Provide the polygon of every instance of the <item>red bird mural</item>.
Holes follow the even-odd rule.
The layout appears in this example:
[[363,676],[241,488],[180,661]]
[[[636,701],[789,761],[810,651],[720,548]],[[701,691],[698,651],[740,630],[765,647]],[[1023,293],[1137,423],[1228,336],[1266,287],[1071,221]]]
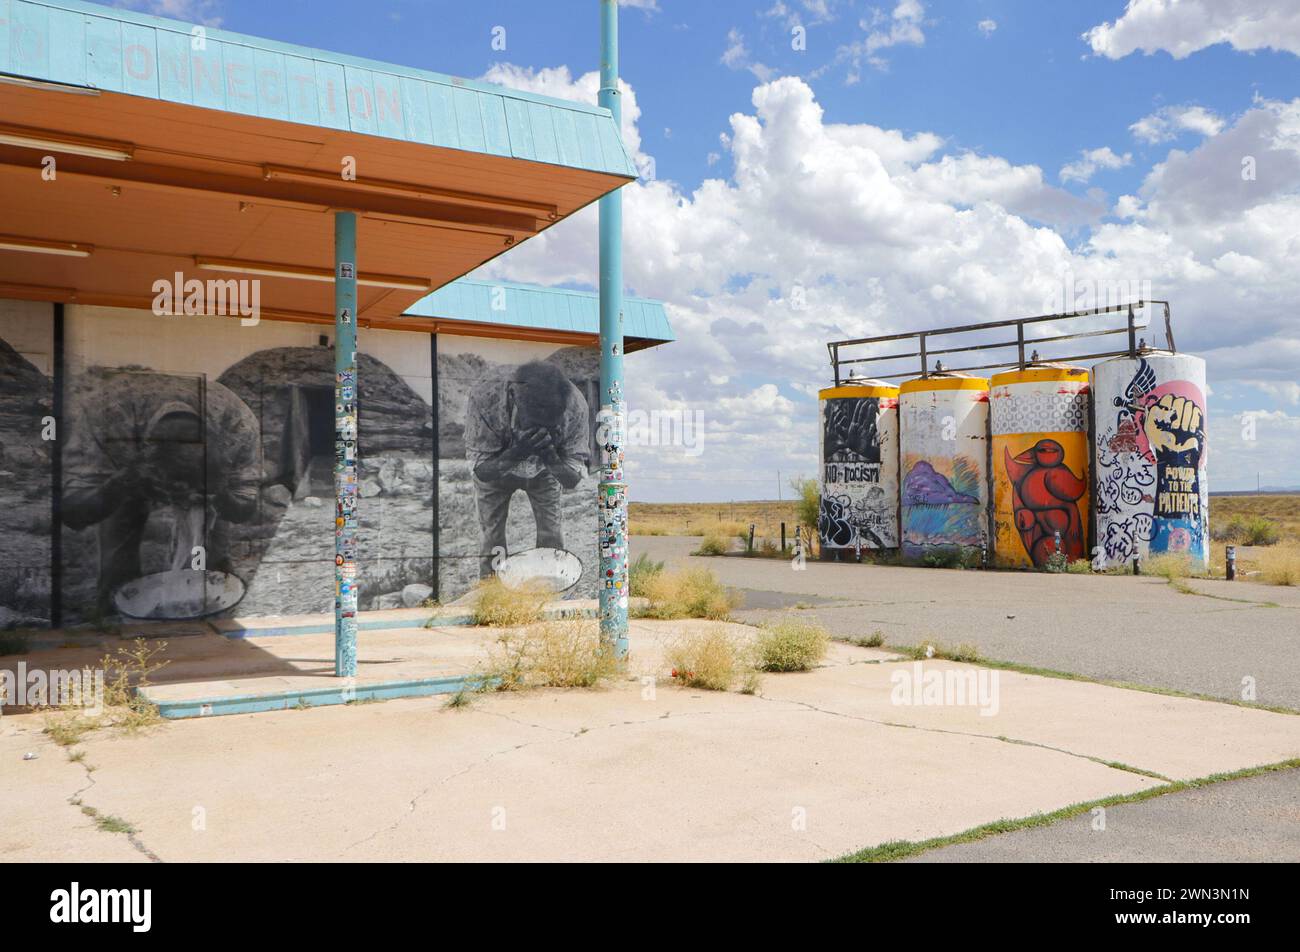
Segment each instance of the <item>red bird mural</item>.
[[1085,556],[1082,521],[1076,502],[1088,491],[1087,481],[1076,476],[1064,463],[1065,451],[1057,441],[1045,438],[1015,457],[1005,448],[1005,466],[1013,488],[1013,505],[1015,524],[1027,552],[1035,567],[1042,567],[1055,550],[1055,532],[1061,533],[1061,550],[1072,562]]

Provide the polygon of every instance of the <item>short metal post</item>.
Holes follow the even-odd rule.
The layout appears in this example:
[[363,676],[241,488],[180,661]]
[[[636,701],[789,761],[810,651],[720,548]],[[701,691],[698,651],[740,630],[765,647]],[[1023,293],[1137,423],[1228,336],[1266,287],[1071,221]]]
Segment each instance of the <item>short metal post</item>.
[[1237,572],[1236,569],[1236,549],[1235,545],[1228,545],[1225,550],[1226,556],[1226,579],[1229,581],[1235,581]]
[[780,523],[781,550],[783,554],[786,550],[787,542],[786,523],[784,521]]

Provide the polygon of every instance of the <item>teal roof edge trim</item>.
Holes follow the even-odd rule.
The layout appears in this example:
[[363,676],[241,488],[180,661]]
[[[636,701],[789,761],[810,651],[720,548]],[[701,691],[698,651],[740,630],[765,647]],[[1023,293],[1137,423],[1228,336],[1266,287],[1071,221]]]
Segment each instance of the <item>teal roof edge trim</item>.
[[[448,284],[415,303],[405,312],[407,316],[465,321],[524,328],[565,331],[597,335],[599,331],[599,299],[597,293],[508,282],[459,279]],[[663,302],[624,296],[624,337],[664,343],[675,339]]]
[[635,178],[637,174],[609,110],[405,67],[204,27],[201,41],[192,33],[199,25],[77,0],[0,0],[0,73],[57,84],[104,90],[234,113]]

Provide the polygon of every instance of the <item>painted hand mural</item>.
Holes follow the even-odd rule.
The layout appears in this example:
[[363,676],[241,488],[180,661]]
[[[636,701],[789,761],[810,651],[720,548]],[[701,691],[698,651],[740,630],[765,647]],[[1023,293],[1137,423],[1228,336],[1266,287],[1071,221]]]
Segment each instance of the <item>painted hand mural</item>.
[[[1153,553],[1184,554],[1203,564],[1208,554],[1208,488],[1205,481],[1206,421],[1203,360],[1185,355],[1158,354],[1139,358],[1135,368],[1130,360],[1102,363],[1095,369],[1099,382],[1098,400],[1097,481],[1098,543],[1108,561],[1126,561]],[[1102,426],[1103,405],[1113,408],[1113,416]]]

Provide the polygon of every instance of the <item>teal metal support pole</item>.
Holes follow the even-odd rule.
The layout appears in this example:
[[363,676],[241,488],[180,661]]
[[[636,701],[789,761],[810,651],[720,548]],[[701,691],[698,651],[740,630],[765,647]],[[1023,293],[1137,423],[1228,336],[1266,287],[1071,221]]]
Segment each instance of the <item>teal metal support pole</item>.
[[356,345],[357,285],[356,256],[357,217],[353,211],[335,211],[334,216],[335,242],[335,354],[336,388],[335,450],[336,540],[335,574],[336,588],[335,611],[335,672],[338,677],[355,677],[357,670],[357,629],[358,577],[356,559],[358,478],[357,422],[358,392]]
[[[601,449],[601,471],[598,491],[600,571],[599,608],[601,642],[612,647],[617,658],[626,657],[628,646],[627,486],[624,477],[624,447],[626,414],[623,391],[622,238],[622,192],[617,190],[599,199],[599,279],[600,323],[599,328],[601,405],[598,420],[598,436]],[[601,0],[601,56],[599,105],[610,110],[621,134],[621,105],[618,87],[618,0]]]

